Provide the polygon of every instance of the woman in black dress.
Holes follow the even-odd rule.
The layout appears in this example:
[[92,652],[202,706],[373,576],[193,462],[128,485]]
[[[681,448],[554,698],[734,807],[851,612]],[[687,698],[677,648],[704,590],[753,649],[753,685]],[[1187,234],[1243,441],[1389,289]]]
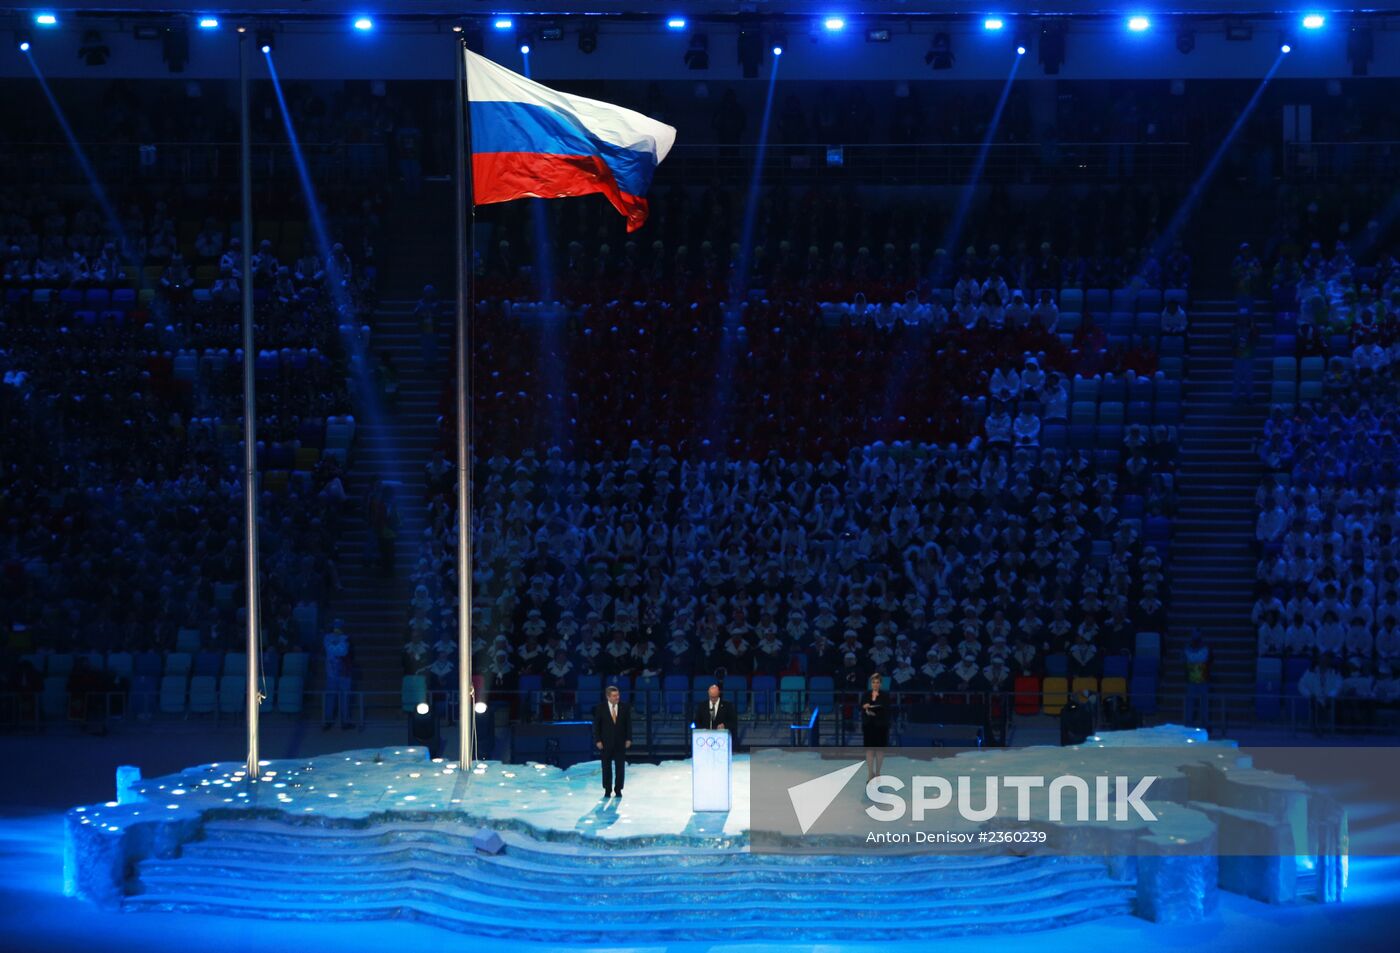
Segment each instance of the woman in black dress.
[[861,695],[862,726],[863,740],[866,751],[867,775],[869,780],[882,773],[883,759],[883,748],[889,746],[889,733],[892,704],[890,696],[883,690],[882,676],[878,672],[869,678],[870,690]]

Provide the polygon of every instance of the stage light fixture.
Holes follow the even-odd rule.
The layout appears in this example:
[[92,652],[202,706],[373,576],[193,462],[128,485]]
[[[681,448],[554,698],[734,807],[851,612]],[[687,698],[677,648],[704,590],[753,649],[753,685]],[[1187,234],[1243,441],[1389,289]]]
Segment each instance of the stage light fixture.
[[772,48],[772,52],[775,57],[780,57],[784,51],[784,46],[783,41],[775,38]]
[[1127,27],[1130,32],[1145,32],[1149,30],[1151,26],[1150,18],[1140,15],[1129,17],[1127,23]]
[[52,27],[56,26],[58,21],[56,15],[50,12],[39,12],[34,15],[34,23],[41,27]]
[[1018,56],[1024,56],[1027,52],[1027,47],[1023,44],[1018,44],[1016,47],[1016,52]]
[[216,17],[208,16],[198,18],[197,25],[201,30],[213,30],[218,29],[220,22]]
[[275,39],[274,32],[269,29],[261,29],[256,32],[255,38],[256,43],[261,52],[265,54],[269,54],[275,49]]
[[984,20],[983,26],[985,31],[999,31],[1003,29],[1005,25],[1003,18],[989,17]]
[[945,32],[934,33],[929,50],[925,53],[924,62],[934,70],[943,70],[951,68],[954,62],[955,58],[952,48],[950,35]]
[[166,27],[162,37],[162,58],[171,73],[182,73],[189,59],[189,35],[185,24],[183,20],[178,24]]
[[834,17],[827,17],[823,22],[824,29],[828,32],[840,32],[844,30],[846,26],[846,21],[841,17]]
[[598,44],[598,29],[596,25],[590,23],[581,27],[577,42],[579,51],[584,54],[591,54],[596,51]]
[[1057,75],[1066,55],[1066,28],[1063,21],[1056,19],[1046,19],[1041,24],[1039,51],[1039,59],[1045,75]]
[[1302,25],[1305,29],[1312,30],[1320,29],[1325,25],[1326,19],[1324,15],[1318,14],[1307,14],[1302,19]]
[[881,43],[890,42],[891,38],[891,31],[887,28],[871,28],[866,31],[866,42],[876,42]]
[[1179,52],[1184,55],[1190,54],[1194,51],[1196,39],[1194,30],[1186,29],[1182,29],[1178,31],[1176,38],[1176,46]]
[[1225,37],[1227,41],[1236,42],[1247,42],[1252,40],[1252,25],[1247,21],[1240,19],[1226,19],[1225,24]]
[[110,55],[110,49],[103,40],[102,34],[97,30],[91,29],[84,32],[78,56],[83,59],[86,65],[92,67],[99,67],[105,65]]
[[374,25],[373,21],[370,17],[364,16],[356,18],[353,22],[353,26],[355,30],[362,32],[368,32],[374,29]]
[[740,26],[737,39],[737,56],[742,72],[742,76],[747,79],[757,78],[759,67],[762,63],[764,46],[762,33],[758,26],[753,24]]
[[1286,37],[1280,40],[1280,53],[1287,54],[1292,52],[1292,44]]
[[18,50],[22,53],[28,53],[31,48],[31,38],[28,31],[21,30],[17,30],[15,34],[16,45]]
[[529,34],[521,34],[517,36],[517,41],[519,52],[523,55],[528,55],[531,51],[531,47]]
[[427,715],[431,709],[426,701],[421,701],[416,705],[415,710],[418,715]]
[[705,70],[709,68],[708,34],[697,33],[691,35],[683,60],[688,69],[695,70]]
[[502,17],[504,18],[497,18],[493,23],[493,27],[498,31],[508,31],[514,28],[513,19]]
[[1374,56],[1374,38],[1372,29],[1368,26],[1353,24],[1349,31],[1346,50],[1348,60],[1351,64],[1353,76],[1364,76],[1368,75],[1370,63]]
[[671,17],[666,22],[667,29],[674,31],[684,30],[688,26],[688,21],[683,17]]

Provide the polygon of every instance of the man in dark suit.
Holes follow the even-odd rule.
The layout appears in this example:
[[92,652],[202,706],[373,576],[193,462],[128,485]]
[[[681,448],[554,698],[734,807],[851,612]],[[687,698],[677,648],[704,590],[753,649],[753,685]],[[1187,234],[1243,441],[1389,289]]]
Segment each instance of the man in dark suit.
[[605,797],[622,796],[625,773],[625,755],[631,744],[631,710],[629,705],[621,702],[619,689],[615,686],[609,686],[606,692],[606,699],[594,707],[592,732],[595,748],[599,751],[602,768],[602,779]]
[[716,684],[711,684],[708,690],[708,698],[697,706],[693,720],[696,729],[715,730],[727,730],[731,736],[731,750],[736,740],[737,724],[737,713],[733,703],[722,699],[720,687]]

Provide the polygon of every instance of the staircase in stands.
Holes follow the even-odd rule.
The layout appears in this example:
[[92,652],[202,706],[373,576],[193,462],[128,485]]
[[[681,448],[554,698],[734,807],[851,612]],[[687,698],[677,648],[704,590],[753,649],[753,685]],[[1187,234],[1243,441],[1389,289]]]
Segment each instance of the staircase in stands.
[[[1253,450],[1266,413],[1270,318],[1255,303],[1255,324],[1263,329],[1255,354],[1253,399],[1248,405],[1232,401],[1233,353],[1230,335],[1239,310],[1234,299],[1197,300],[1190,312],[1175,530],[1171,548],[1169,623],[1163,662],[1163,693],[1179,697],[1185,691],[1182,653],[1194,628],[1199,627],[1213,651],[1212,682],[1217,689],[1252,691],[1257,640],[1250,621],[1257,558],[1253,545],[1255,517],[1254,495],[1261,471]],[[1165,714],[1173,714],[1174,700],[1166,700]]]
[[1133,912],[1136,884],[1112,877],[1097,859],[995,856],[762,855],[737,846],[604,847],[505,832],[505,851],[491,856],[474,849],[475,826],[445,820],[405,819],[361,828],[235,820],[205,821],[201,839],[184,844],[178,857],[141,861],[133,871],[122,906],[129,911],[196,912],[271,919],[344,920],[413,919],[463,933],[523,941],[587,943],[617,947],[671,941],[837,941],[851,938],[929,942],[929,937],[1043,930]]
[[[397,400],[377,414],[360,413],[349,486],[357,504],[346,522],[341,544],[343,592],[336,609],[355,650],[355,690],[373,693],[366,704],[368,717],[388,717],[397,711],[402,672],[401,655],[413,586],[409,579],[427,523],[423,470],[436,443],[440,393],[452,374],[451,353],[441,333],[434,366],[425,365],[413,308],[424,285],[435,284],[448,302],[452,296],[450,251],[445,259],[439,236],[451,234],[451,206],[432,197],[394,200],[385,231],[390,236],[381,265],[381,301],[370,321],[369,355],[390,354],[400,381]],[[390,578],[378,572],[363,500],[371,487],[379,480],[397,481],[401,488],[396,495],[402,521],[395,547],[395,574]]]

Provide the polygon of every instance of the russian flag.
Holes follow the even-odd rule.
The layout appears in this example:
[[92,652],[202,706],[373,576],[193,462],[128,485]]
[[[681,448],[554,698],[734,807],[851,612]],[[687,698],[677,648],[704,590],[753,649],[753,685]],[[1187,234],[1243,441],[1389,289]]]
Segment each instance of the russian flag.
[[674,142],[676,129],[636,112],[610,104],[553,90],[465,49],[471,140],[472,180],[476,205],[503,202],[525,197],[557,198],[602,193],[627,220],[628,232],[640,228],[647,218],[648,204],[645,198],[657,165],[666,157]]

